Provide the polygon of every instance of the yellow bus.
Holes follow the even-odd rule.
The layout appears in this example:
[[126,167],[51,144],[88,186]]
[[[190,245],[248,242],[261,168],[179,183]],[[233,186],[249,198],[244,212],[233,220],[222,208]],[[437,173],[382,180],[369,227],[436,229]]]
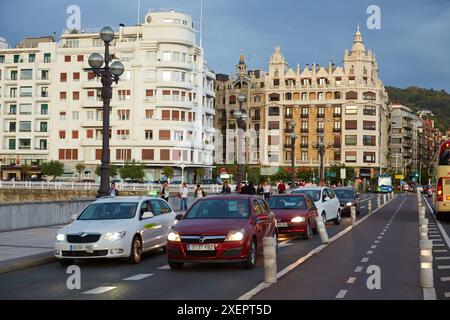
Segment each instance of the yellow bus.
[[433,198],[433,204],[437,220],[442,219],[445,215],[450,216],[450,140],[443,143],[440,148],[437,158],[437,162],[435,170],[436,185],[436,189]]

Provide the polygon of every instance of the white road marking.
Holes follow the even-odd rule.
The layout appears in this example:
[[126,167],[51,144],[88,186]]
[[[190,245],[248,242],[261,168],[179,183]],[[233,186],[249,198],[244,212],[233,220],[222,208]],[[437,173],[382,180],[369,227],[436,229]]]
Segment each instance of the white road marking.
[[371,255],[375,252],[371,250],[366,253],[369,255]]
[[450,292],[447,292],[444,294],[445,298],[450,298]]
[[433,244],[433,247],[445,247],[445,245],[443,244]]
[[369,260],[369,258],[367,257],[365,258],[364,258],[360,261],[363,263],[367,263]]
[[441,270],[450,270],[450,265],[444,265],[446,266],[442,265],[444,266],[438,266],[438,269]]
[[377,247],[378,246],[375,245],[371,246],[371,249],[376,249]]
[[377,240],[373,243],[378,244],[381,242],[378,240]]
[[171,269],[169,265],[167,265],[157,268],[159,270],[170,270]]
[[450,277],[441,277],[440,281],[441,280],[443,282],[449,282],[450,281]]
[[100,294],[116,289],[116,287],[100,287],[81,293],[84,294],[93,295]]
[[289,241],[285,241],[287,242],[280,243],[278,246],[280,248],[282,248],[294,245]]
[[435,253],[446,253],[449,251],[445,250],[434,250]]
[[360,266],[358,266],[355,270],[354,272],[357,273],[361,273],[363,271],[364,267]]
[[378,237],[379,241],[380,240],[384,238],[381,236]]
[[356,278],[354,277],[352,277],[348,279],[347,284],[353,284],[356,280]]
[[443,242],[443,240],[441,239],[431,239],[432,242]]
[[122,281],[137,281],[142,280],[149,277],[153,276],[155,274],[139,274],[125,279]]
[[[443,227],[441,222],[437,220],[436,219],[434,215],[432,215],[435,220],[438,227],[440,231],[441,232],[444,239],[447,244],[448,247],[450,247],[450,239],[448,235],[445,231],[444,227]],[[429,201],[424,198],[426,203],[428,207],[430,212],[433,212],[433,210],[428,202]]]
[[424,300],[437,300],[436,292],[434,288],[423,288],[423,292]]
[[341,290],[336,297],[336,299],[343,299],[346,295],[348,292],[348,290]]
[[435,260],[441,261],[444,260],[450,260],[450,257],[435,257]]

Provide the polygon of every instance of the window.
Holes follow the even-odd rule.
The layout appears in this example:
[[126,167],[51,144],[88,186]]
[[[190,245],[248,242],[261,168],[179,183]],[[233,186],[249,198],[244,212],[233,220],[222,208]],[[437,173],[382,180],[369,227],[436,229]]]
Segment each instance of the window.
[[[350,91],[346,93],[346,100],[357,100],[358,98],[358,94],[356,93],[358,92]],[[354,84],[354,79],[352,84],[351,81],[353,80],[349,80],[349,84],[351,85]]]
[[305,162],[309,160],[308,157],[308,152],[306,151],[302,151],[301,154],[301,161]]
[[59,149],[58,156],[59,154],[59,160],[78,160],[78,149]]
[[129,139],[129,130],[117,130],[117,139],[121,140],[125,140]]
[[171,81],[171,71],[163,71],[163,81]]
[[131,160],[131,149],[116,149],[116,160],[127,161]]
[[278,116],[280,115],[280,111],[278,107],[269,107],[269,116]]
[[79,100],[80,95],[78,91],[74,91],[73,94],[73,98],[72,96],[73,100]]
[[174,134],[174,140],[177,141],[184,141],[184,132],[182,131],[175,131]]
[[268,125],[269,123],[268,129],[271,130],[279,130],[280,128],[280,123],[277,121],[269,121]]
[[363,121],[363,129],[365,130],[369,130],[373,131],[376,130],[376,122],[374,121]]
[[376,100],[376,94],[372,92],[364,92],[363,95],[363,99],[366,100]]
[[0,55],[0,63],[4,63],[5,61],[5,56],[4,55]]
[[9,122],[9,131],[7,132],[16,132],[16,122]]
[[15,150],[16,148],[16,140],[14,139],[8,139],[8,149],[11,150]]
[[146,73],[146,78],[148,81],[155,82],[156,80],[156,70],[147,70]]
[[279,136],[271,135],[273,136],[268,136],[268,145],[273,146],[278,146],[280,143],[280,138]]
[[305,92],[301,94],[301,100],[307,100],[307,92],[306,94]]
[[17,106],[18,105],[12,104],[10,105],[9,106],[9,110],[8,114],[10,115],[14,115],[17,114]]
[[318,107],[318,110],[317,117],[321,118],[325,117],[325,108],[323,107]]
[[145,133],[145,140],[153,140],[153,130],[146,130]]
[[19,139],[19,150],[30,150],[31,148],[31,139]]
[[19,124],[19,132],[31,132],[31,121],[20,121]]
[[335,106],[334,109],[334,116],[341,116],[342,109],[341,106]]
[[146,119],[152,119],[154,115],[154,110],[150,110],[149,109],[145,110],[145,115]]
[[67,73],[60,73],[60,82],[67,82]]
[[64,100],[68,97],[67,96],[66,92],[62,91],[64,92],[60,92],[60,100]]
[[346,120],[345,123],[345,129],[348,130],[357,130],[357,120]]
[[355,151],[347,151],[345,154],[345,161],[349,163],[356,163],[357,161],[357,152]]
[[154,150],[152,149],[143,149],[142,152],[142,160],[151,161],[155,160],[154,159]]
[[153,97],[154,95],[154,90],[150,89],[147,89],[146,92],[146,98],[149,99]]
[[14,63],[19,63],[20,57],[20,55],[14,55],[13,58]]
[[131,90],[118,90],[119,100],[130,100],[131,98]]
[[70,55],[66,55],[64,58],[64,61],[67,62],[71,62],[71,56]]
[[92,129],[88,129],[86,132],[86,138],[89,139],[93,139],[93,131]]
[[79,135],[79,131],[77,130],[73,130],[72,133],[72,139],[78,139]]
[[40,114],[43,115],[48,115],[48,104],[41,104]]
[[356,146],[357,144],[357,135],[346,135],[345,138],[345,142],[346,146]]
[[44,53],[44,63],[50,63],[51,61],[51,53]]
[[66,137],[66,132],[64,130],[60,130],[59,133],[59,138],[61,139],[65,139]]
[[49,80],[49,70],[41,70],[41,80]]
[[363,157],[363,161],[366,163],[375,163],[376,161],[376,154],[373,152],[364,152]]
[[21,80],[32,80],[32,69],[21,69],[20,73],[21,77]]
[[40,132],[47,132],[48,128],[48,126],[47,122],[40,122]]
[[170,132],[171,134],[170,130],[160,130],[159,133],[159,140],[165,141],[169,141],[170,139]]
[[335,151],[334,154],[334,161],[341,161],[341,152],[339,151]]
[[77,55],[77,61],[79,62],[83,62],[84,60],[84,55]]
[[72,120],[79,120],[79,111],[73,111],[72,114]]
[[120,121],[124,121],[129,120],[130,116],[130,110],[119,110],[117,111],[118,117],[118,118]]
[[48,92],[48,87],[41,87],[41,97],[45,97],[45,98],[49,97]]
[[180,161],[181,159],[181,150],[172,150],[172,161]]
[[170,150],[165,149],[161,149],[163,150],[160,150],[160,160],[163,161],[170,161]]
[[73,75],[73,80],[76,81],[76,82],[80,80],[80,73],[78,72],[74,72]]
[[17,70],[11,70],[10,75],[10,80],[17,80],[17,74],[18,74]]
[[374,136],[364,135],[363,138],[363,145],[366,146],[376,146],[376,136]]
[[63,111],[59,113],[60,117],[60,120],[66,120],[66,113],[67,112]]
[[341,121],[334,121],[334,131],[336,132],[340,132],[341,130]]
[[177,111],[173,110],[172,113],[172,121],[179,121],[180,113],[181,112]]
[[346,106],[345,111],[346,111],[345,114],[348,115],[357,115],[358,113],[358,107],[356,106]]
[[20,87],[20,97],[32,97],[32,87],[30,86],[22,86],[24,87]]
[[376,114],[376,107],[374,106],[364,106],[363,113],[364,115],[368,115],[375,116]]
[[22,115],[31,115],[32,113],[32,105],[30,104],[20,104],[19,107],[19,114]]
[[170,121],[171,119],[170,114],[170,110],[162,110],[162,120],[165,121]]
[[306,107],[302,107],[301,110],[301,117],[304,118],[308,118],[309,114],[309,109]]

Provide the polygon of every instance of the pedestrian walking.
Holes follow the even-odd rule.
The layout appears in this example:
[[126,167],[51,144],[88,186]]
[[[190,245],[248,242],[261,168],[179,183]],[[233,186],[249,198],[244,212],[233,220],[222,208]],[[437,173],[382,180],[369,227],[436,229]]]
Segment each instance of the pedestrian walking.
[[262,182],[258,185],[257,192],[256,191],[257,195],[262,196],[264,195],[264,187]]
[[179,193],[180,197],[180,211],[187,211],[188,205],[188,189],[186,183],[183,183]]
[[108,196],[115,197],[119,197],[119,192],[116,188],[116,184],[112,182],[111,187],[108,192]]
[[223,187],[222,185],[222,190],[221,194],[231,194],[231,188],[229,186],[228,182],[224,182]]
[[265,182],[263,187],[264,191],[264,198],[267,202],[270,199],[271,195],[271,185],[266,182]]
[[201,186],[202,185],[197,185],[197,187],[195,191],[195,198],[197,199],[201,199],[205,197],[206,197],[206,193],[205,192]]
[[167,181],[166,180],[163,184],[162,188],[160,192],[160,197],[166,201],[167,202],[169,202],[169,198],[170,194],[169,185]]
[[281,183],[279,183],[277,188],[278,194],[285,194],[286,192],[286,186],[283,181],[282,179],[280,182]]

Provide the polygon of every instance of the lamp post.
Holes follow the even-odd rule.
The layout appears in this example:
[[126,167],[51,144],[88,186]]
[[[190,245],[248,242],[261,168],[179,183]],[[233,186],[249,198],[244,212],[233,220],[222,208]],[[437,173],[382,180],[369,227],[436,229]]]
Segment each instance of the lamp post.
[[319,142],[312,148],[317,149],[320,157],[320,165],[319,178],[321,181],[325,180],[324,163],[324,157],[327,149],[329,149],[333,148],[333,144],[329,143],[331,144],[325,145],[325,143],[323,142]]
[[296,187],[295,182],[295,145],[297,137],[296,133],[295,135],[295,130],[296,124],[294,120],[292,120],[290,124],[291,134],[290,132],[291,146],[291,188],[293,189]]
[[243,109],[243,105],[247,100],[247,96],[242,93],[238,95],[237,99],[239,103],[239,110],[235,111],[233,115],[237,122],[238,130],[238,147],[237,151],[238,155],[237,174],[237,187],[241,184],[243,180],[244,170],[244,163],[242,163],[241,158],[243,154],[245,158],[245,150],[243,150],[242,138],[241,135],[246,129],[246,123],[248,116]]
[[101,78],[102,86],[103,114],[103,133],[101,165],[101,178],[100,187],[97,194],[97,199],[108,195],[110,180],[109,182],[110,168],[109,132],[110,130],[110,101],[112,97],[112,85],[115,81],[116,85],[124,71],[124,67],[122,63],[118,61],[115,62],[110,65],[110,44],[113,40],[115,36],[113,29],[109,27],[104,27],[100,32],[100,37],[105,44],[105,53],[103,58],[99,53],[94,53],[89,56],[88,62],[96,76]]
[[185,168],[188,168],[189,167],[189,163],[187,162],[181,162],[176,164],[178,165],[177,166],[181,168],[182,174],[182,179],[181,183],[183,184],[185,182],[184,173]]

